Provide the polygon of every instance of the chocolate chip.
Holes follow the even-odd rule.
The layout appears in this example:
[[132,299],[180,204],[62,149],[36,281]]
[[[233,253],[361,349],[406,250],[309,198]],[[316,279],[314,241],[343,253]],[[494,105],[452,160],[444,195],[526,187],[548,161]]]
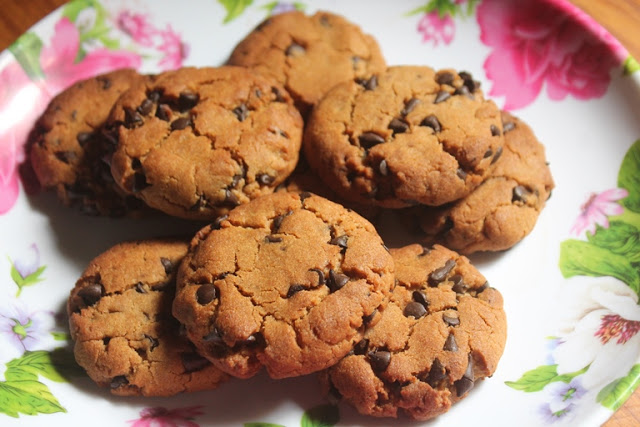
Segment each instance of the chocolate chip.
[[156,90],[155,91],[151,91],[148,95],[147,93],[147,99],[148,99],[154,103],[156,103],[160,100],[161,94],[161,92]]
[[181,358],[185,373],[189,373],[199,371],[212,363],[209,360],[203,357],[196,353],[182,353]]
[[450,315],[444,314],[443,315],[443,321],[449,326],[458,326],[460,323],[460,321],[458,317],[448,316]]
[[57,151],[59,152],[55,152],[55,157],[64,163],[69,164],[76,160],[77,159],[77,155],[75,152],[71,151]]
[[299,284],[294,284],[289,287],[289,288],[286,295],[286,298],[290,298],[291,297],[297,293],[301,291],[306,289],[303,285]]
[[227,219],[228,217],[229,216],[225,214],[216,218],[211,225],[211,228],[215,230],[220,229],[221,223]]
[[223,202],[225,205],[232,206],[234,207],[239,205],[240,201],[238,200],[237,196],[228,189],[226,189],[225,192],[225,198]]
[[163,267],[165,272],[167,275],[171,274],[174,270],[174,266],[173,262],[169,259],[165,257],[160,257],[160,261]]
[[348,236],[346,235],[340,235],[330,240],[330,244],[339,246],[344,249],[347,249],[348,241]]
[[427,312],[427,311],[424,305],[418,302],[412,301],[404,309],[403,313],[405,317],[413,317],[416,319],[423,317]]
[[420,124],[420,126],[424,126],[432,128],[435,133],[437,133],[441,132],[441,125],[439,121],[435,115],[431,114],[423,119]]
[[331,27],[331,24],[327,15],[322,15],[319,21],[321,25],[328,28]]
[[419,255],[418,253],[418,257],[423,257],[431,253],[432,248],[424,246],[422,246],[422,251]]
[[363,339],[354,345],[353,352],[356,355],[365,355],[367,352],[369,344],[369,340],[367,339]]
[[259,332],[256,332],[245,339],[245,340],[240,344],[246,347],[254,347],[259,346],[264,344],[264,339],[263,335]]
[[229,188],[235,188],[243,177],[243,175],[239,174],[235,174],[232,178],[232,180],[230,184],[229,183]]
[[373,319],[376,315],[378,311],[376,308],[373,312],[368,315],[362,317],[364,325],[368,325]]
[[170,126],[170,127],[172,131],[185,129],[187,127],[192,125],[190,118],[186,117],[180,117],[172,122]]
[[93,134],[92,132],[79,132],[76,137],[77,142],[82,146],[83,146],[92,138]]
[[439,268],[435,270],[430,274],[428,279],[430,284],[434,286],[440,283],[445,280],[447,276],[453,269],[456,265],[456,261],[453,259],[449,259],[444,266]]
[[78,291],[77,295],[82,299],[86,306],[92,306],[100,300],[104,294],[104,287],[100,284],[94,283],[84,287]]
[[136,292],[144,294],[145,293],[147,293],[146,289],[145,289],[143,284],[142,282],[138,282],[137,284],[136,282],[135,288]]
[[503,123],[503,133],[506,133],[513,130],[516,126],[514,122],[508,121],[510,122]]
[[222,334],[218,331],[218,329],[214,327],[214,328],[209,334],[205,335],[202,339],[205,343],[207,343],[220,346],[225,344],[222,338]]
[[378,144],[384,143],[385,139],[381,136],[374,132],[366,132],[361,134],[358,139],[361,147],[368,149]]
[[154,284],[151,288],[152,291],[160,291],[158,292],[164,291],[171,287],[175,283],[171,281],[164,281],[166,282],[159,283],[155,285]]
[[503,152],[503,147],[499,147],[496,151],[493,158],[491,162],[491,164],[494,164],[501,156]]
[[150,341],[150,349],[148,350],[152,351],[159,346],[159,341],[158,339],[146,334],[143,336],[148,340]]
[[474,387],[473,359],[469,353],[468,360],[468,365],[466,371],[461,379],[454,382],[456,390],[457,397],[460,397],[466,393]]
[[317,273],[318,277],[318,286],[324,285],[325,283],[325,276],[323,271],[319,269],[315,268],[308,270]]
[[439,84],[444,84],[451,85],[453,82],[455,77],[453,73],[447,72],[440,72],[436,77],[436,82]]
[[198,103],[199,99],[199,95],[191,92],[183,92],[179,94],[178,103],[178,107],[181,112],[185,112],[189,110],[194,107]]
[[457,342],[456,343],[455,336],[451,333],[450,333],[447,338],[444,345],[443,349],[446,351],[450,351],[454,352],[459,350],[458,349]]
[[493,154],[493,150],[490,148],[488,148],[484,154],[484,156],[482,157],[486,158],[491,157]]
[[116,389],[129,384],[129,382],[127,378],[123,375],[119,376],[117,376],[112,379],[110,383],[110,388],[112,389]]
[[469,88],[468,87],[463,85],[464,86],[462,86],[458,88],[454,91],[454,95],[463,95],[473,99],[473,96],[469,90]]
[[304,202],[305,200],[306,199],[312,196],[313,195],[309,192],[305,191],[301,192],[300,191],[299,195],[301,202]]
[[374,90],[377,88],[378,84],[378,79],[376,75],[373,75],[375,76],[371,76],[369,79],[361,81],[362,86],[367,90]]
[[156,112],[156,117],[164,121],[169,121],[171,114],[171,108],[166,104],[161,104],[157,107]]
[[400,113],[403,117],[407,115],[412,111],[414,110],[417,105],[422,101],[416,98],[412,98],[405,102],[404,107],[401,111]]
[[278,243],[283,241],[282,237],[280,237],[272,235],[267,235],[265,238],[265,242],[268,243]]
[[143,119],[138,112],[129,108],[124,108],[125,117],[124,126],[128,129],[132,129],[142,124],[143,123]]
[[306,50],[303,46],[294,42],[292,42],[287,48],[284,53],[288,56],[299,56],[305,54]]
[[387,162],[385,159],[382,159],[379,164],[378,167],[378,169],[381,175],[384,176],[388,176],[389,172],[389,170]]
[[349,277],[343,274],[335,272],[333,269],[330,269],[329,274],[329,280],[327,281],[327,285],[332,293],[344,287],[349,280]]
[[102,85],[102,89],[104,90],[108,90],[112,85],[112,80],[104,76],[97,77],[97,79]]
[[235,107],[232,111],[240,122],[244,121],[248,116],[248,109],[246,105],[244,104],[240,104],[239,106]]
[[199,287],[196,293],[196,298],[197,302],[201,305],[207,305],[212,301],[217,298],[218,294],[216,287],[212,284],[208,283]]
[[467,288],[468,288],[466,284],[465,284],[461,275],[457,274],[452,276],[449,280],[453,283],[452,290],[457,293],[462,293],[466,292]]
[[444,367],[439,360],[440,359],[435,358],[430,368],[429,373],[426,379],[426,381],[432,388],[436,388],[441,381],[446,378],[446,371]]
[[480,86],[480,82],[473,79],[472,75],[469,72],[463,71],[459,73],[459,75],[463,80],[463,84],[468,88],[470,92],[475,92]]
[[436,95],[434,102],[434,104],[437,104],[445,101],[451,97],[450,93],[446,91],[439,91]]
[[465,180],[467,176],[467,174],[462,168],[458,168],[456,172],[456,174],[460,179]]
[[150,114],[153,109],[154,103],[150,99],[146,98],[137,109],[137,111],[141,114],[146,116],[146,115]]
[[500,136],[501,134],[500,130],[495,124],[491,124],[490,127],[490,129],[492,136]]
[[476,295],[480,294],[481,293],[489,287],[489,284],[487,280],[485,283],[478,288],[476,290]]
[[260,184],[265,185],[272,185],[276,178],[267,174],[258,174],[257,176],[256,174],[256,179]]
[[417,290],[412,292],[412,300],[420,304],[426,308],[427,308],[429,304],[427,298],[426,294],[421,291]]
[[274,101],[277,102],[285,102],[285,98],[283,97],[282,93],[278,88],[274,87],[272,87],[271,90],[275,97]]
[[377,351],[372,351],[368,352],[368,358],[370,363],[372,367],[375,372],[382,372],[386,370],[390,363],[391,355],[390,351],[379,350],[375,350]]
[[526,199],[528,194],[528,192],[525,187],[519,185],[515,187],[514,188],[512,192],[512,202],[518,202],[518,201],[526,203]]
[[397,118],[393,118],[390,123],[389,122],[388,128],[392,130],[394,135],[397,134],[405,133],[409,128],[409,127],[408,123],[401,119]]
[[277,232],[281,226],[282,223],[285,218],[293,213],[293,211],[289,211],[286,213],[278,216],[273,219],[272,232]]

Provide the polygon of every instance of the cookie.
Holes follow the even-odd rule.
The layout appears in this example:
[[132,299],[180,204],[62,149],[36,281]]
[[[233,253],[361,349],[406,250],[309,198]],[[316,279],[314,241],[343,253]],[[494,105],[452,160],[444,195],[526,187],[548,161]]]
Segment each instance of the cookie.
[[359,27],[338,15],[322,11],[310,16],[298,11],[292,11],[269,17],[236,46],[228,60],[228,64],[251,67],[274,76],[289,92],[295,100],[297,106],[304,115],[316,104],[329,89],[341,82],[357,79],[367,79],[373,74],[385,69],[385,61],[376,40],[371,36],[363,33]]
[[504,143],[499,110],[493,101],[485,100],[478,84],[469,73],[447,70],[435,71],[427,66],[395,66],[360,83],[350,82],[336,85],[315,107],[306,125],[303,145],[308,160],[311,166],[331,188],[347,200],[390,208],[398,208],[421,204],[437,206],[466,196],[483,181],[500,155]]
[[171,396],[177,393],[213,389],[229,378],[195,351],[194,347],[180,332],[180,325],[171,314],[172,303],[175,292],[175,278],[177,266],[187,253],[188,242],[168,239],[123,242],[109,249],[91,261],[71,292],[67,306],[72,337],[75,342],[74,351],[77,362],[98,385],[108,388],[117,395]]
[[380,319],[376,325],[368,329],[363,340],[355,345],[353,351],[336,365],[322,372],[320,377],[324,390],[335,399],[340,399],[352,405],[362,414],[383,417],[397,417],[403,414],[415,420],[428,420],[449,410],[452,404],[465,397],[477,382],[493,374],[504,349],[506,338],[506,321],[501,293],[488,286],[486,280],[469,262],[467,258],[438,245],[430,249],[414,244],[391,251],[395,263],[397,284],[387,307],[380,312]]
[[243,68],[227,66],[216,68],[185,68],[160,74],[156,79],[131,87],[114,106],[109,122],[116,142],[111,162],[111,171],[117,184],[126,192],[142,199],[149,205],[170,215],[195,220],[210,220],[249,200],[271,192],[292,172],[298,159],[303,125],[301,117],[286,92],[273,80]]
[[372,225],[362,217],[326,199],[307,193],[282,193],[278,192],[255,200],[231,211],[228,216],[202,229],[192,240],[189,252],[178,273],[178,288],[172,312],[186,328],[188,336],[201,353],[222,370],[237,377],[249,378],[265,367],[271,378],[293,377],[317,371],[332,365],[349,352],[355,342],[360,340],[367,324],[375,321],[375,313],[385,305],[394,282],[393,260]]
[[423,241],[427,244],[440,243],[461,253],[468,254],[478,251],[498,251],[508,249],[520,241],[531,232],[554,187],[554,182],[546,159],[544,146],[538,141],[533,131],[525,122],[503,111],[502,115],[505,142],[503,153],[489,177],[467,197],[439,208],[425,207],[412,208],[411,214],[417,218],[420,230],[425,234]]
[[77,207],[83,214],[94,215],[121,216],[131,214],[143,210],[143,203],[139,200],[123,193],[114,183],[108,163],[104,159],[106,153],[103,140],[102,129],[112,107],[120,95],[132,85],[147,78],[130,69],[123,69],[84,80],[76,83],[55,97],[50,103],[36,125],[29,142],[30,162],[41,187],[53,190],[65,205]]

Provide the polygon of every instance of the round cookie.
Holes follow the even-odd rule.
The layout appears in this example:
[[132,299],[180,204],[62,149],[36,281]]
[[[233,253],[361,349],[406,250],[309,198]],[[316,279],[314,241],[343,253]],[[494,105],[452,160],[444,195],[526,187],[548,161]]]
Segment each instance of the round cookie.
[[508,249],[520,241],[531,232],[554,186],[553,179],[546,160],[544,147],[527,124],[506,112],[502,112],[505,143],[502,155],[488,178],[468,196],[451,204],[436,208],[423,206],[414,208],[411,214],[416,216],[421,230],[425,235],[424,240],[427,244],[439,243],[464,254],[468,254],[478,251],[496,251]]
[[103,138],[102,129],[112,107],[121,94],[133,84],[147,79],[132,69],[123,69],[87,79],[76,83],[55,97],[37,123],[29,143],[31,165],[40,184],[45,188],[54,190],[59,198],[65,205],[77,207],[83,214],[94,215],[121,216],[135,213],[142,209],[143,203],[134,197],[125,195],[114,183],[109,166],[104,157],[106,153]]
[[368,79],[372,74],[385,70],[385,61],[376,40],[369,35],[364,34],[358,26],[338,15],[322,11],[310,16],[298,11],[292,11],[269,17],[236,46],[228,60],[228,64],[252,67],[273,75],[289,92],[295,100],[296,105],[305,116],[330,88],[341,82],[357,79]]
[[315,107],[307,123],[304,138],[304,150],[311,166],[327,184],[343,197],[354,202],[373,204],[389,208],[399,208],[419,204],[436,206],[464,197],[482,182],[501,153],[503,142],[500,111],[492,101],[484,99],[477,82],[467,73],[448,70],[435,71],[427,66],[395,66],[365,82],[347,82],[334,87]]
[[363,340],[356,344],[352,353],[319,375],[324,389],[332,398],[343,400],[354,406],[361,414],[383,417],[396,417],[403,413],[411,419],[426,420],[446,412],[452,404],[465,397],[476,382],[493,374],[504,349],[506,338],[506,321],[501,293],[487,285],[485,278],[470,264],[467,258],[438,245],[428,250],[416,243],[402,248],[390,250],[395,263],[397,284],[387,307],[381,311],[381,318],[376,325],[368,329]]
[[110,124],[117,141],[111,162],[111,171],[117,183],[123,190],[140,198],[149,205],[171,215],[188,219],[203,220],[212,219],[238,205],[270,192],[292,172],[298,159],[303,125],[301,117],[286,92],[271,79],[244,68],[227,66],[216,68],[185,68],[160,74],[156,79],[130,88],[115,105],[110,118]]
[[177,266],[188,251],[188,243],[180,240],[156,239],[121,243],[109,249],[91,261],[71,292],[67,305],[71,335],[75,342],[74,353],[78,363],[98,385],[109,388],[114,395],[170,396],[179,393],[213,389],[229,377],[213,366],[208,360],[197,354],[193,346],[180,332],[180,325],[171,314],[172,303],[175,292],[175,278]]
[[251,377],[264,367],[272,378],[292,377],[317,371],[332,365],[349,352],[355,342],[361,339],[366,325],[375,323],[375,312],[385,306],[394,283],[393,260],[372,225],[362,217],[328,200],[309,193],[294,193],[278,192],[255,200],[230,212],[228,216],[202,229],[192,240],[190,250],[178,273],[178,288],[172,312],[186,328],[189,338],[203,355],[225,372],[241,378]]

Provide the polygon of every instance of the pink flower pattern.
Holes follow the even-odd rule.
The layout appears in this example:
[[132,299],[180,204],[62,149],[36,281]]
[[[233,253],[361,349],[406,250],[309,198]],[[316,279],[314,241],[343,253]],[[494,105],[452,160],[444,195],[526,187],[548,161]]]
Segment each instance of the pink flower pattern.
[[188,56],[189,50],[188,45],[182,42],[180,35],[176,33],[169,24],[166,29],[159,32],[162,42],[157,49],[164,53],[164,57],[158,63],[161,69],[168,70],[176,69],[181,67],[185,58]]
[[147,15],[137,13],[133,13],[130,11],[127,10],[123,11],[117,16],[116,21],[118,28],[120,29],[128,35],[141,46],[150,47],[155,43],[153,39],[157,32],[156,28],[151,24]]
[[564,1],[552,0],[524,0],[517,2],[509,0],[485,0],[477,7],[477,20],[480,26],[482,42],[493,49],[483,65],[488,78],[492,81],[490,96],[503,96],[505,100],[504,108],[508,110],[523,108],[535,100],[545,86],[550,100],[561,100],[570,95],[578,99],[586,100],[603,96],[609,85],[611,71],[622,63],[627,54],[623,47],[613,37],[577,8],[567,6]]
[[622,199],[628,195],[628,191],[620,188],[614,188],[597,194],[595,193],[591,194],[589,198],[581,207],[581,212],[571,229],[571,233],[577,236],[586,231],[593,235],[596,231],[596,224],[607,229],[609,226],[608,216],[623,214],[624,209],[617,201]]
[[434,12],[426,13],[418,23],[418,31],[422,36],[422,40],[424,43],[431,41],[433,47],[437,47],[441,42],[448,46],[454,38],[455,34],[455,24],[451,16],[447,15],[441,17],[437,11],[432,11]]
[[202,406],[195,406],[191,407],[187,407],[170,410],[163,407],[156,407],[146,408],[140,411],[140,419],[129,421],[132,427],[199,427],[199,424],[193,421],[195,417],[203,415]]

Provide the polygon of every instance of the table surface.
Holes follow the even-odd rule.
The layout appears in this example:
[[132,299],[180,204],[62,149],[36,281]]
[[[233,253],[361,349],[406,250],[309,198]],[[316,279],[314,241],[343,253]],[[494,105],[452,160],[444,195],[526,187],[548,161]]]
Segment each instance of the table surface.
[[[575,4],[591,15],[614,35],[631,53],[635,58],[640,59],[640,38],[637,30],[640,26],[640,0],[570,0]],[[66,0],[2,0],[2,6],[3,12],[0,16],[0,52],[40,19],[62,4],[66,3]],[[625,427],[640,426],[640,388],[629,399],[611,418],[604,426],[609,427]]]

